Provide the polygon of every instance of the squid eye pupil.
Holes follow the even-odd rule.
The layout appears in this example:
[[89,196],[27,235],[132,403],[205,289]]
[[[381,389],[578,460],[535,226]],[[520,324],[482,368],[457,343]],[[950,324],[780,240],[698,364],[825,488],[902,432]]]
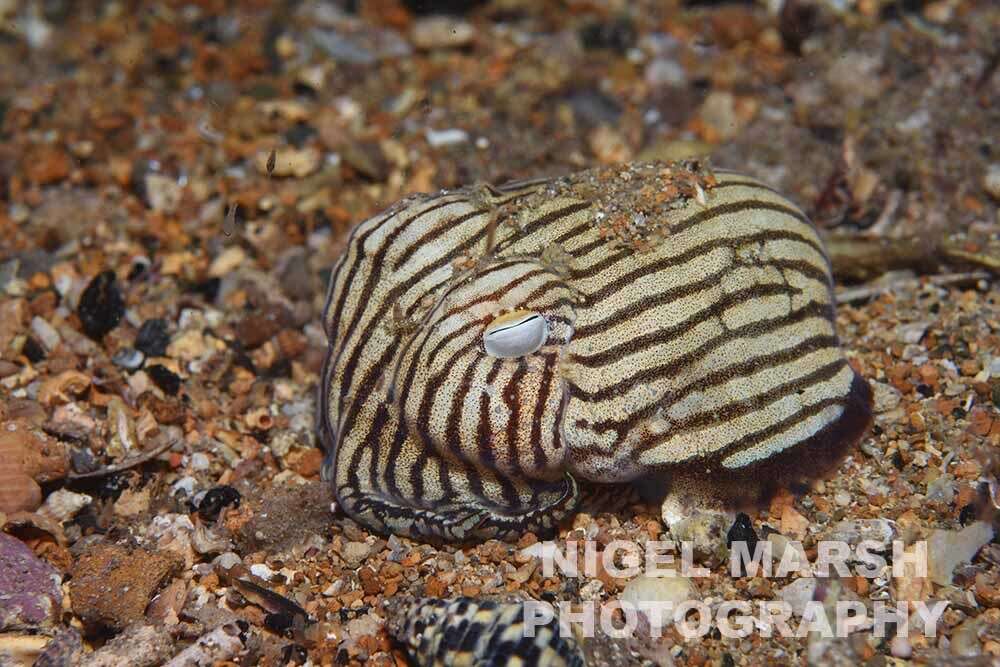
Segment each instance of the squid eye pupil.
[[502,358],[513,358],[525,356],[534,353],[544,345],[548,335],[548,326],[545,320],[540,314],[530,311],[517,311],[498,317],[489,324],[483,334],[483,341],[486,352],[492,356]]

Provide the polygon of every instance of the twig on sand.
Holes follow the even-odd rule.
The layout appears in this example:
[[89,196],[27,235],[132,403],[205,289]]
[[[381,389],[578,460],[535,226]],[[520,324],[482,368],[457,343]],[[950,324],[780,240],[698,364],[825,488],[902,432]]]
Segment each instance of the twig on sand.
[[977,272],[945,274],[928,277],[924,279],[914,278],[905,278],[891,281],[887,283],[873,284],[857,287],[837,289],[836,298],[838,304],[855,303],[876,297],[884,293],[919,289],[924,283],[942,287],[951,286],[971,285],[981,280],[987,280],[991,279],[991,274],[985,271],[975,271]]
[[99,477],[123,471],[140,465],[154,458],[168,449],[177,441],[173,440],[167,440],[149,449],[141,452],[131,459],[127,459],[119,463],[101,468],[97,470],[85,473],[80,473],[70,472],[66,478],[71,480],[89,478]]

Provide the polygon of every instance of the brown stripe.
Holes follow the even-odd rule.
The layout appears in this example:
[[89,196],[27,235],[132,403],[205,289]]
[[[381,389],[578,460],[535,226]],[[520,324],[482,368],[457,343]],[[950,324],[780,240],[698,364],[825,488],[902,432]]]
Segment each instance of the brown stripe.
[[[727,294],[714,303],[675,325],[650,331],[642,336],[623,341],[616,346],[591,355],[582,355],[592,366],[646,349],[650,346],[666,342],[707,320],[722,315],[728,308],[744,303],[749,299],[785,294],[794,295],[801,291],[782,283],[765,283]],[[731,268],[727,267],[722,270],[693,283],[686,284],[659,294],[653,294],[619,310],[598,321],[579,327],[574,334],[574,340],[581,341],[593,336],[601,334],[620,324],[642,316],[646,311],[698,293],[716,285],[722,277],[732,272]]]
[[[605,285],[597,291],[588,296],[594,301],[604,299],[638,280],[651,274],[684,264],[697,257],[716,248],[725,247],[736,250],[739,245],[748,243],[785,240],[800,242],[816,250],[821,256],[825,256],[817,242],[794,232],[783,230],[766,230],[732,238],[718,238],[710,240],[676,255],[668,256],[634,270]],[[573,270],[572,275],[574,279],[587,279],[599,274],[623,259],[628,253],[611,257],[584,268]]]
[[[831,397],[805,407],[789,417],[748,435],[726,446],[715,454],[721,460],[740,450],[751,448],[770,437],[786,430],[809,418],[818,414],[828,407],[835,405],[846,405],[848,397]],[[790,445],[787,449],[795,445]]]
[[545,411],[546,401],[552,389],[552,384],[554,377],[553,367],[558,361],[558,353],[545,355],[545,363],[542,376],[541,385],[538,390],[536,403],[533,412],[530,416],[531,420],[531,430],[530,441],[533,448],[534,460],[530,470],[542,470],[548,468],[549,462],[542,445],[541,429]]
[[761,409],[778,399],[797,391],[802,391],[815,384],[831,379],[844,368],[847,362],[843,359],[838,359],[823,366],[804,376],[777,386],[763,393],[754,396],[738,403],[730,403],[721,410],[693,415],[687,419],[671,424],[671,432],[662,434],[642,443],[638,451],[647,451],[654,448],[659,444],[674,437],[680,432],[713,424],[725,424],[756,410]]
[[[697,348],[667,363],[643,369],[631,377],[593,392],[588,392],[577,386],[569,383],[570,396],[586,401],[601,401],[620,394],[634,384],[649,382],[677,373],[686,366],[706,356],[720,345],[744,337],[751,337],[776,331],[786,326],[801,322],[812,317],[821,316],[829,317],[831,305],[812,302],[786,316],[779,318],[760,320],[729,330],[718,336],[705,342]],[[573,355],[572,362],[588,367],[594,367],[602,365],[601,363],[591,365],[580,359],[577,355]]]
[[[791,347],[766,355],[762,355],[741,363],[726,367],[698,379],[694,382],[680,387],[669,394],[669,402],[673,404],[686,398],[692,391],[710,389],[738,377],[744,377],[767,366],[787,363],[801,357],[824,348],[832,348],[839,345],[839,339],[834,335],[817,335],[806,339]],[[633,412],[624,420],[610,419],[592,424],[588,426],[593,432],[601,434],[610,431],[615,431],[619,438],[627,431],[643,420],[650,417],[655,411],[663,405],[666,399],[662,399],[648,404],[639,410]]]
[[523,474],[524,467],[518,452],[516,435],[518,430],[518,424],[520,417],[520,383],[527,371],[527,364],[521,361],[504,388],[502,395],[505,404],[509,411],[506,431],[508,458],[512,470],[517,474]]

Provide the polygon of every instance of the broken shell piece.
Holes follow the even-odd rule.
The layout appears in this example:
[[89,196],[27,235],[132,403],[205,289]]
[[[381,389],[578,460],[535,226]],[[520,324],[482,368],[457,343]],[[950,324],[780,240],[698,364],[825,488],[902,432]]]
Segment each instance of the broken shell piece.
[[0,654],[11,659],[11,664],[17,665],[24,664],[33,664],[49,641],[49,638],[41,635],[33,635],[25,633],[6,633],[0,637]]
[[262,407],[251,410],[245,414],[244,419],[247,426],[253,429],[264,431],[268,430],[274,425],[274,421],[270,413],[267,408]]
[[131,411],[121,398],[115,396],[109,402],[107,408],[107,419],[108,441],[107,452],[115,459],[119,458],[131,451],[139,449],[135,423]]
[[93,499],[87,495],[73,492],[63,489],[58,489],[49,495],[37,513],[58,523],[62,523],[71,519],[84,507],[90,504]]
[[71,402],[71,396],[78,396],[88,389],[91,383],[91,378],[83,373],[75,370],[68,370],[43,382],[39,390],[38,399],[42,405],[51,406]]

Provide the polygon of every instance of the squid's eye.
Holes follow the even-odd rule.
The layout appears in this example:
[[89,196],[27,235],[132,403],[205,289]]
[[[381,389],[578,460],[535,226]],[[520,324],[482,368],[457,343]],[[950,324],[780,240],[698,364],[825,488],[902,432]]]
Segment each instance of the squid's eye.
[[536,312],[523,310],[519,310],[496,317],[485,329],[483,339],[486,352],[492,356],[503,358],[514,358],[532,354],[544,345],[548,335],[548,327],[544,318]]

